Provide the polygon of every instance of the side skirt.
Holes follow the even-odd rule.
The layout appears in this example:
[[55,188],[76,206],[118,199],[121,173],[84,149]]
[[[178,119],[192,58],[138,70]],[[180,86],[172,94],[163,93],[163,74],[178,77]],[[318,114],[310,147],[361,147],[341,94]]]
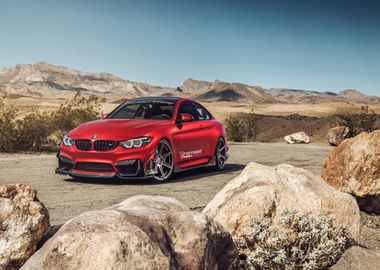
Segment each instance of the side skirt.
[[211,166],[212,166],[216,165],[216,161],[214,156],[213,158],[211,158],[209,162],[199,165],[183,168],[181,168],[176,165],[175,164],[174,173],[186,171],[193,169],[206,167]]

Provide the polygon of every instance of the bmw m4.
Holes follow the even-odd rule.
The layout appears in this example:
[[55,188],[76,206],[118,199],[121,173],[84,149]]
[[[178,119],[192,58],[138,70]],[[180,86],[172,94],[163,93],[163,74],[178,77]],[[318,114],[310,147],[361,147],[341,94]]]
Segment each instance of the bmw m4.
[[163,182],[167,180],[176,172],[200,166],[212,166],[217,170],[223,170],[228,156],[227,138],[223,124],[219,121],[206,109],[202,105],[191,99],[174,97],[145,97],[125,101],[110,113],[102,115],[102,119],[85,123],[67,133],[62,140],[58,154],[58,164],[57,173],[67,174],[75,178],[109,178],[118,177],[123,179],[130,178],[149,178],[156,182]]

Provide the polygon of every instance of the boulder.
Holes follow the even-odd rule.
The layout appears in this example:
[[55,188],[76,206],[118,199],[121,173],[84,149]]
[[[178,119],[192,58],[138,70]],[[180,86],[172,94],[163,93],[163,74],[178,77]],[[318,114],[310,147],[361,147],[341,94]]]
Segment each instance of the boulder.
[[308,135],[304,132],[299,132],[295,133],[288,135],[284,137],[285,141],[289,144],[310,143],[310,139]]
[[346,139],[350,131],[349,127],[345,126],[337,126],[330,129],[327,134],[327,139],[330,145],[334,146],[338,146],[342,141]]
[[355,246],[350,248],[346,251],[335,265],[331,267],[331,270],[378,270],[380,267],[380,250],[370,250],[356,246]]
[[365,210],[372,211],[380,213],[380,130],[369,133],[363,133],[353,138],[344,140],[337,148],[331,151],[324,161],[321,175],[323,179],[331,185],[341,191],[352,194],[358,197],[361,207]]
[[271,218],[273,224],[278,224],[281,212],[295,210],[303,214],[317,215],[322,214],[332,214],[338,224],[345,224],[354,239],[358,239],[360,227],[360,215],[358,206],[355,200],[351,195],[344,193],[338,191],[324,182],[321,178],[306,170],[285,164],[269,167],[252,162],[248,164],[241,174],[227,184],[212,200],[205,208],[203,212],[227,228],[233,236],[246,235],[250,232],[250,227],[249,223],[252,219],[267,217]]
[[30,258],[22,268],[30,270],[59,269],[73,270],[88,269],[231,269],[236,266],[238,252],[231,236],[225,228],[200,212],[190,211],[188,207],[174,199],[168,197],[139,195],[130,198],[119,204],[103,210],[83,213],[67,222]]
[[36,191],[26,185],[20,184],[12,185],[0,185],[0,270],[6,270],[19,269],[23,264],[35,251],[38,243],[45,235],[48,231],[50,226],[48,212],[45,206],[38,200]]

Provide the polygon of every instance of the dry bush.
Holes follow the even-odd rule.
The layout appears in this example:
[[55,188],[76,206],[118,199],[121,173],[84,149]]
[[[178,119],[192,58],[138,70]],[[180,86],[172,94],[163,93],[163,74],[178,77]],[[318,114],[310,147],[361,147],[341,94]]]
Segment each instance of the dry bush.
[[99,119],[100,113],[100,103],[106,100],[97,96],[92,95],[88,97],[84,97],[78,92],[72,100],[68,101],[60,106],[57,110],[52,112],[50,117],[51,121],[51,125],[54,127],[53,131],[53,135],[61,138],[64,134],[82,123],[94,120]]
[[229,140],[239,142],[253,141],[257,135],[258,130],[255,119],[253,114],[233,114],[225,119],[225,124],[228,137]]
[[13,144],[14,151],[36,151],[49,150],[51,147],[48,137],[54,128],[51,124],[50,115],[47,113],[33,112],[28,114],[21,119],[17,120],[15,127],[16,128],[14,137],[15,141],[14,146]]
[[20,113],[18,109],[12,106],[5,106],[3,100],[0,100],[0,152],[32,151],[55,150],[64,134],[78,125],[85,122],[98,119],[100,114],[99,112],[100,102],[105,101],[95,96],[84,97],[78,92],[73,99],[60,106],[56,111],[42,113],[37,111],[26,114],[22,118],[16,119]]
[[343,123],[342,124],[350,128],[350,132],[349,137],[353,137],[361,133],[362,132],[370,132],[374,131],[375,127],[376,119],[377,121],[378,116],[375,112],[371,111],[368,106],[361,106],[361,110],[360,113],[355,113],[341,109],[339,113],[338,114],[339,118],[341,119]]
[[303,269],[305,270],[324,269],[336,263],[346,249],[353,243],[352,239],[345,226],[334,226],[333,222],[333,218],[325,215],[313,216],[304,215],[294,212],[282,212],[279,225],[273,225],[270,218],[255,219],[251,223],[251,230],[249,235],[243,235],[236,239],[235,241],[242,254],[247,256],[246,268],[251,269]]
[[15,108],[10,108],[4,104],[4,100],[0,98],[0,151],[7,152],[12,152],[14,143],[15,143],[15,134],[16,136],[15,129],[15,122],[14,120],[16,115],[16,111]]

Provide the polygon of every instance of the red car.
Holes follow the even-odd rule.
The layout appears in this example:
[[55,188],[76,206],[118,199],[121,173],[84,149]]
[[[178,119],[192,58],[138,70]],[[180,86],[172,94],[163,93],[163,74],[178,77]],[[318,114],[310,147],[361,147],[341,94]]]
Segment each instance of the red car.
[[162,182],[168,180],[173,173],[183,170],[200,166],[213,166],[217,170],[222,170],[228,157],[228,151],[226,134],[223,124],[214,117],[202,105],[188,98],[168,97],[144,97],[127,101],[108,114],[103,115],[102,119],[85,123],[72,130],[63,138],[58,155],[58,164],[57,173],[68,174],[75,178],[86,177],[111,178],[116,176],[120,178],[151,178],[156,182]]

